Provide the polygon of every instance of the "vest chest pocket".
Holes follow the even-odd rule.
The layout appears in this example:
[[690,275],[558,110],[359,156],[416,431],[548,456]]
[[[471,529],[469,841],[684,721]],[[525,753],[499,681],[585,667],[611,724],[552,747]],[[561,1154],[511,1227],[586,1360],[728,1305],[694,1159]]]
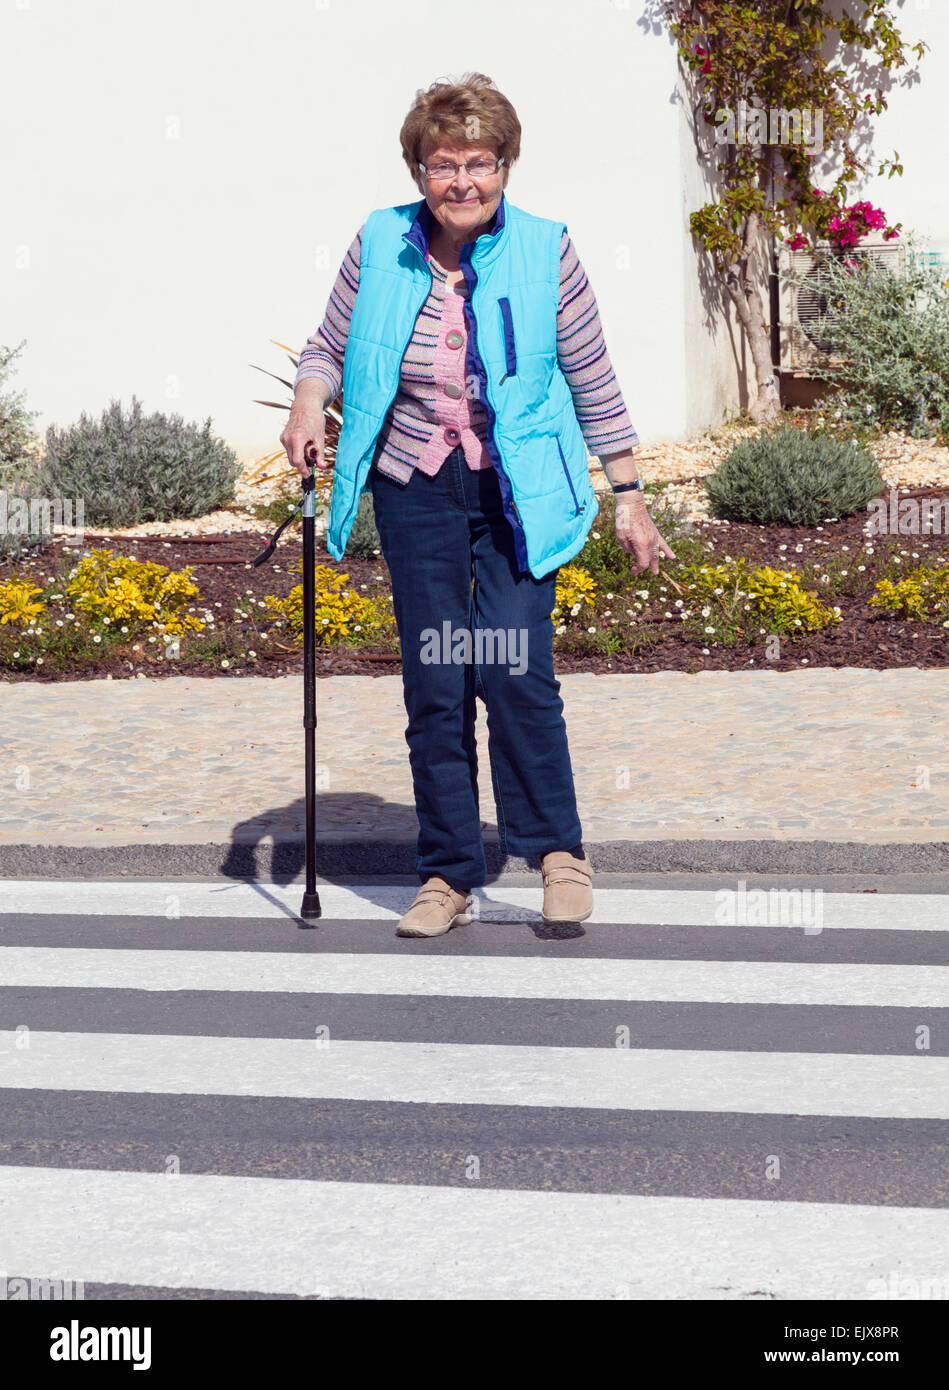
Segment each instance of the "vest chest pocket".
[[506,296],[498,300],[501,319],[505,358],[505,373],[501,380],[503,382],[508,376],[517,375],[516,349],[512,316],[510,302]]

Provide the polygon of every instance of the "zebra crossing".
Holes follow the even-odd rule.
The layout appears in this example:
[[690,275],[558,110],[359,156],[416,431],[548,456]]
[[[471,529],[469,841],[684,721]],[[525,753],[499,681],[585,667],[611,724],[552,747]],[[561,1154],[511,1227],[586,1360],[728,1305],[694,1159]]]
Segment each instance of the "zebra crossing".
[[414,896],[414,886],[320,884],[323,917],[312,931],[299,927],[299,884],[167,881],[0,881],[0,1276],[83,1282],[87,1298],[114,1297],[121,1288],[384,1299],[861,1299],[949,1295],[949,1043],[949,902],[941,893],[822,892],[820,930],[781,918],[730,922],[716,889],[597,887],[595,914],[580,927],[550,928],[540,919],[538,887],[499,883],[477,891],[475,921],[433,941],[396,939],[393,924]]

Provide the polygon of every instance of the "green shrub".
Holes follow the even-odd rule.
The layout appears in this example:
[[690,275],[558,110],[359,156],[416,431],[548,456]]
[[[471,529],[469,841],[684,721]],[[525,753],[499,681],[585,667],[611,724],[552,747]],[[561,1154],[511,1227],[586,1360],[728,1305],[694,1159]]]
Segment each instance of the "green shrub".
[[[32,423],[38,412],[27,410],[24,405],[24,393],[0,392],[0,495],[0,520],[0,561],[15,560],[28,550],[45,548],[51,539],[49,531],[43,529],[43,512],[38,514],[32,503],[39,494],[35,481],[39,463],[39,455],[34,438]],[[0,385],[10,373],[10,365],[26,343],[24,339],[15,349],[0,348]]]
[[367,489],[361,493],[357,512],[347,544],[347,554],[363,559],[372,559],[382,555],[381,540],[376,526],[372,493]]
[[[21,488],[28,484],[34,476],[37,462],[32,423],[38,412],[25,410],[23,394],[0,390],[0,487]],[[0,348],[0,387],[11,373],[11,364],[23,348],[26,340],[22,340],[16,349]]]
[[871,455],[853,443],[783,427],[772,435],[763,430],[759,436],[742,440],[705,483],[712,513],[719,518],[764,524],[796,524],[815,525],[828,518],[844,517],[866,506],[872,497],[880,495],[885,484]]
[[83,499],[85,525],[123,528],[154,520],[163,521],[202,516],[232,501],[240,464],[233,450],[212,434],[210,417],[202,427],[159,412],[144,417],[140,403],[133,395],[130,413],[125,417],[120,402],[115,399],[97,422],[82,413],[79,423],[61,430],[51,425],[46,434],[46,453],[40,473],[40,489],[44,495]]
[[944,271],[923,264],[915,241],[910,237],[908,264],[903,270],[890,270],[868,257],[828,257],[822,268],[822,289],[829,311],[821,321],[819,339],[828,356],[820,368],[821,374],[838,387],[837,394],[827,402],[845,420],[886,429],[900,427],[916,437],[936,433],[949,422],[949,282]]

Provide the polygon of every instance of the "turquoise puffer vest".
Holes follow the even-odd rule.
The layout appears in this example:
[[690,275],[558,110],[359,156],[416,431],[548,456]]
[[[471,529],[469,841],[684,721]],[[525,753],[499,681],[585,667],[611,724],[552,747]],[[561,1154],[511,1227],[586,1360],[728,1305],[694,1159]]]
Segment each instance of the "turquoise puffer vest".
[[[506,517],[513,530],[519,568],[539,579],[579,554],[599,509],[588,471],[588,457],[568,384],[558,364],[556,339],[562,223],[528,214],[501,198],[493,230],[463,247],[460,263],[467,285],[468,377],[477,383],[489,422],[487,448],[498,477]],[[326,543],[334,559],[342,561],[362,491],[366,489],[379,435],[398,388],[401,363],[419,313],[431,290],[432,274],[424,257],[433,220],[424,200],[371,212],[362,235],[359,285],[350,326],[343,368],[343,425],[338,443]]]

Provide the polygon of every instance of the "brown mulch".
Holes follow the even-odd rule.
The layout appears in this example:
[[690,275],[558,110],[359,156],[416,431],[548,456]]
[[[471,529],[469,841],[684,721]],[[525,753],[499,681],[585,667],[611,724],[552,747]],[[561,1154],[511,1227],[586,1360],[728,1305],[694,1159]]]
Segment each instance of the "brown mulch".
[[[658,611],[650,627],[664,636],[631,655],[557,653],[557,674],[759,669],[786,670],[809,667],[940,667],[949,665],[949,630],[935,621],[909,621],[867,606],[866,599],[872,590],[871,559],[860,555],[866,514],[861,512],[817,530],[806,526],[713,525],[698,523],[697,534],[712,541],[716,557],[745,555],[750,562],[811,573],[812,560],[845,556],[868,566],[863,594],[825,599],[840,606],[843,620],[826,631],[781,641],[781,658],[767,661],[763,645],[709,646],[683,631],[680,619],[664,620]],[[287,527],[271,561],[255,570],[251,563],[270,539],[255,532],[213,536],[86,539],[84,550],[105,545],[119,553],[177,568],[190,565],[205,607],[221,604],[221,616],[236,633],[233,605],[250,590],[258,599],[269,593],[285,596],[302,578],[289,567],[300,553],[299,526]],[[254,635],[248,626],[239,646],[257,651],[257,661],[232,660],[227,670],[216,660],[165,661],[124,652],[106,654],[94,665],[41,674],[32,670],[0,672],[0,679],[51,681],[112,677],[197,675],[230,678],[247,674],[280,675],[302,671],[302,654],[281,631],[270,639]],[[399,674],[400,658],[382,647],[360,651],[317,648],[317,676]],[[316,562],[349,574],[349,586],[366,596],[388,587],[388,572],[382,559],[334,561],[318,541]],[[0,582],[17,574],[40,582],[55,574],[54,559],[62,555],[73,565],[83,552],[59,538],[43,553],[0,564]],[[872,538],[879,557],[887,538],[920,558],[904,561],[904,570],[949,554],[949,535]],[[900,489],[900,496],[949,496],[949,488]],[[676,561],[663,561],[662,574],[676,580]],[[831,543],[817,546],[818,537]]]

